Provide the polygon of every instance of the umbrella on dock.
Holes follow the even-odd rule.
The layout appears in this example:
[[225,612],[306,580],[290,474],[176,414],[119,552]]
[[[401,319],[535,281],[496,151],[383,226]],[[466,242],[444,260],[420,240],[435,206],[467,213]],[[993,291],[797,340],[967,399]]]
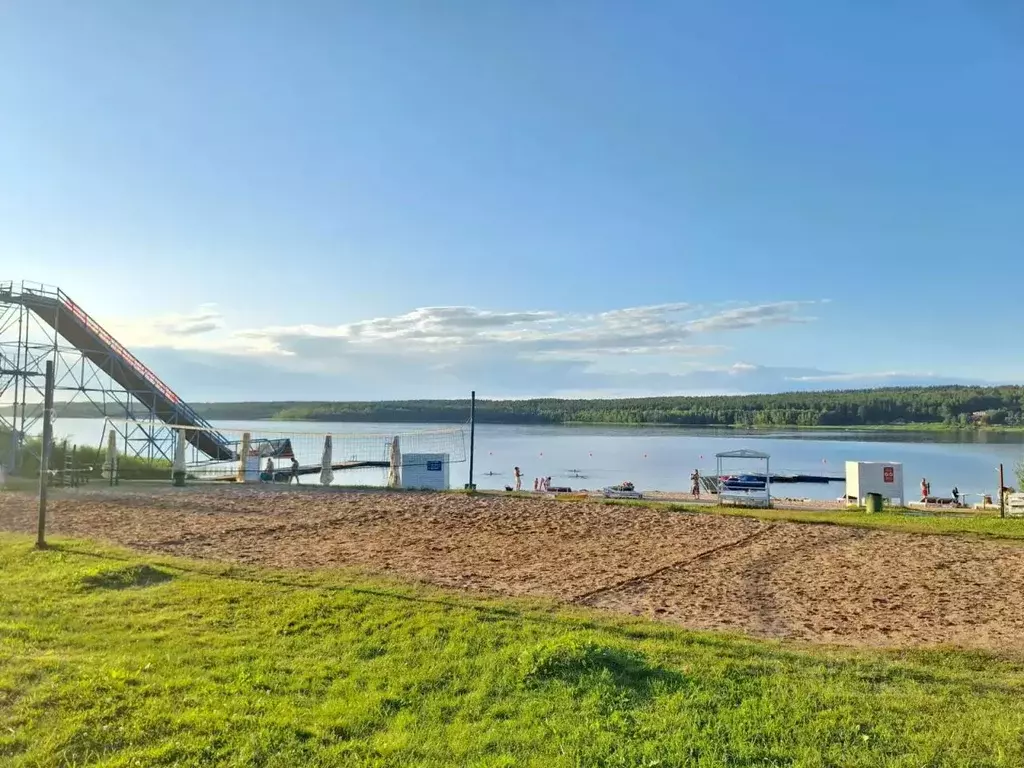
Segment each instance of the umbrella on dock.
[[108,433],[108,439],[107,450],[103,470],[104,477],[112,481],[116,478],[117,472],[117,434],[114,429],[110,429]]
[[176,442],[172,473],[173,481],[175,485],[184,485],[186,470],[186,434],[184,429],[178,429]]
[[401,478],[400,469],[402,460],[399,442],[399,437],[395,436],[391,444],[390,455],[390,465],[388,473],[388,488],[401,488]]
[[332,483],[334,474],[332,467],[333,460],[332,453],[332,436],[328,434],[325,438],[321,464],[320,481],[321,485],[327,486]]

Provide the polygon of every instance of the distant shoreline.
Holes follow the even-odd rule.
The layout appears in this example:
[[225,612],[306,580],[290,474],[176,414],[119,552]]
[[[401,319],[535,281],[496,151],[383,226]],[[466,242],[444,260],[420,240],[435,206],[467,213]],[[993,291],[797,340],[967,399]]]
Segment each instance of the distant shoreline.
[[[978,432],[1024,432],[1024,386],[983,387],[953,386],[779,393],[762,395],[678,396],[608,399],[578,399],[476,400],[476,423],[521,426],[570,426],[695,429],[825,431],[864,431],[957,433]],[[279,401],[191,402],[195,414],[208,421],[307,421],[325,423],[459,424],[470,420],[469,400],[419,400],[381,401]],[[104,412],[89,402],[56,403],[57,418],[102,418]],[[125,419],[123,407],[116,411],[108,405],[107,412],[111,418]],[[10,407],[0,409],[0,414],[11,415]]]
[[[794,425],[684,424],[665,422],[566,421],[562,422],[513,421],[477,419],[477,426],[562,427],[596,427],[630,429],[658,428],[683,431],[714,430],[745,432],[852,432],[963,433],[1024,433],[1024,425],[975,425],[967,426],[940,424],[928,422],[896,424],[854,425]],[[209,421],[263,422],[276,423],[304,422],[330,424],[411,424],[450,425],[467,424],[469,420],[412,418],[404,419],[357,419],[278,416],[249,417],[233,415],[229,417],[214,414],[203,416]],[[103,419],[103,414],[76,413],[72,415],[58,415],[58,419]],[[148,414],[138,414],[128,418],[143,420],[149,418]]]

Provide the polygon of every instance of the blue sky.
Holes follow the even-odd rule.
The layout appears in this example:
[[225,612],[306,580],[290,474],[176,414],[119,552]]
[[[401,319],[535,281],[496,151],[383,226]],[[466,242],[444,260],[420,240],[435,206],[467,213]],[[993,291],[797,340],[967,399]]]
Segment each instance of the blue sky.
[[488,396],[754,391],[945,381],[1020,382],[1018,303],[1011,293],[1024,279],[1024,10],[1009,2],[930,1],[893,3],[732,0],[720,3],[571,1],[199,2],[7,0],[0,9],[0,277],[58,283],[190,399],[462,396],[471,387]]

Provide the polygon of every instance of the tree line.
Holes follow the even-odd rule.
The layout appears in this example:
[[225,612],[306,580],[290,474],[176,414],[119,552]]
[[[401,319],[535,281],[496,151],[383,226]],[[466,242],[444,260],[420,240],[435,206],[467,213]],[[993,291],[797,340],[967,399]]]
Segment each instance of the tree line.
[[[948,386],[789,393],[739,396],[661,397],[618,399],[577,399],[477,400],[476,418],[479,423],[506,424],[596,424],[755,427],[762,426],[835,427],[908,425],[913,424],[950,427],[991,426],[1024,426],[1024,386],[985,387]],[[207,420],[258,420],[263,419],[411,423],[460,423],[469,419],[469,400],[410,400],[370,402],[269,402],[195,403],[192,407]],[[90,403],[57,405],[58,415],[68,418],[103,415]],[[124,411],[109,415],[124,418]]]

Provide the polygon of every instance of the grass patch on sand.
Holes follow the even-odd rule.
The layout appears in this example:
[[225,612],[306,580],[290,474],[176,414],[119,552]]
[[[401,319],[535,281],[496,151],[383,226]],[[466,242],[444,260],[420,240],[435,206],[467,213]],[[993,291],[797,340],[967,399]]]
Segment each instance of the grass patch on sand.
[[940,535],[972,535],[1008,539],[1024,539],[1024,519],[1002,519],[997,516],[936,514],[907,510],[896,510],[879,513],[867,513],[861,510],[817,511],[789,510],[738,510],[734,508],[721,508],[714,511],[719,514],[752,516],[764,520],[790,521],[799,523],[841,525],[881,530]]
[[613,505],[638,506],[697,514],[711,514],[750,518],[768,521],[782,521],[809,524],[835,525],[922,534],[943,535],[973,535],[1005,539],[1024,539],[1024,518],[999,518],[997,514],[958,514],[925,512],[911,509],[894,509],[876,513],[868,513],[861,509],[827,510],[762,509],[728,506],[715,506],[659,501],[605,499],[602,503]]
[[267,571],[130,554],[80,542],[59,542],[48,550],[33,551],[29,537],[1,534],[0,544],[0,760],[1,765],[356,766],[1018,766],[1024,763],[1024,661],[956,651],[875,652],[787,646],[521,601],[487,601],[345,573]]

